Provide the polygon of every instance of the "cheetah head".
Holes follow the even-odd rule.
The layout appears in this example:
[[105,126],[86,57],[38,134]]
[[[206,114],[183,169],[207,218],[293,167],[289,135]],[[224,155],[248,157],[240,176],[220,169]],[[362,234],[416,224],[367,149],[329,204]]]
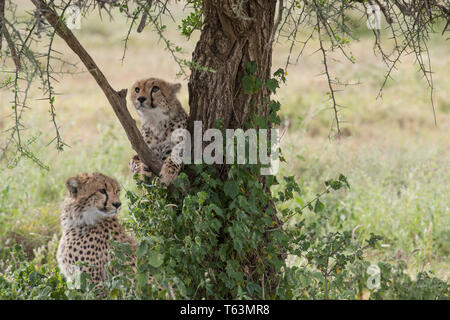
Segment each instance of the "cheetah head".
[[177,108],[181,106],[175,95],[179,92],[181,87],[180,83],[172,84],[160,79],[154,78],[147,78],[149,79],[140,80],[134,83],[131,89],[131,100],[139,115],[143,120],[147,120],[148,118],[159,119],[164,117],[168,117],[170,113],[178,111]]
[[119,211],[121,204],[119,196],[120,192],[120,188],[116,180],[99,173],[84,173],[70,178],[66,182],[66,186],[68,190],[68,198],[71,209],[67,210],[68,220],[78,225],[86,224],[93,225],[102,221],[103,219],[115,216]]

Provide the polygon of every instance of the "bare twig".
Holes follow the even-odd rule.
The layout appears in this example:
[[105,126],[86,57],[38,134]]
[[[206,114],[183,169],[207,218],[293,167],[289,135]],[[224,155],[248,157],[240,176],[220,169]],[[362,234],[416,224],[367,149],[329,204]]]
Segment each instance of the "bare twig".
[[355,226],[352,230],[351,238],[353,242],[354,241],[355,235],[357,229],[360,228],[360,225]]
[[174,292],[174,290],[170,283],[168,281],[167,285],[168,284],[169,291],[173,300],[176,300],[176,296]]
[[8,31],[4,22],[4,19],[2,19],[2,32],[7,42],[8,46],[10,50],[10,53],[15,65],[17,71],[22,71],[22,68],[21,63],[16,51],[14,43],[11,38],[11,36]]
[[3,24],[3,20],[5,9],[5,0],[0,0],[0,52],[2,49],[2,34]]
[[173,45],[174,44],[170,42],[170,40],[165,37],[163,33],[163,30],[159,24],[158,25],[157,17],[153,18],[150,15],[150,20],[153,25],[155,28],[159,36],[164,42],[166,46],[166,48],[171,54],[175,62],[179,65],[180,71],[185,77],[187,80],[188,76],[185,70],[185,67],[187,64],[185,60],[179,58],[176,54],[176,47],[174,50]]
[[335,92],[335,90],[332,84],[330,73],[328,68],[327,55],[326,51],[323,45],[323,40],[321,34],[321,24],[319,19],[318,18],[317,25],[317,29],[319,41],[320,49],[321,53],[322,52],[324,68],[325,68],[325,73],[326,75],[329,88],[330,97],[332,101],[335,119],[336,123],[337,133],[338,140],[341,137],[340,122],[338,115],[338,105],[336,101]]
[[148,16],[148,9],[149,11],[152,5],[152,0],[147,0],[148,8],[146,11],[145,9],[137,29],[137,32],[140,33],[142,32],[146,24]]
[[[124,41],[124,48],[123,55],[121,60],[122,64],[124,61],[127,49],[128,40],[131,33],[132,28],[134,24],[137,19],[140,12],[143,8],[142,6],[141,9],[140,7],[134,15],[133,15],[131,24],[130,24],[126,37],[123,41]],[[144,14],[146,13],[144,9]]]
[[284,7],[284,2],[283,0],[279,0],[278,9],[278,16],[276,21],[272,29],[270,38],[267,44],[268,47],[272,47],[274,41],[275,35],[282,20],[283,13]]
[[262,295],[262,300],[265,300],[265,287],[264,278],[264,274],[263,272],[261,281]]
[[380,8],[380,9],[385,17],[385,18],[389,25],[393,23],[393,20],[388,10],[385,5],[380,2],[379,0],[375,0],[375,1]]

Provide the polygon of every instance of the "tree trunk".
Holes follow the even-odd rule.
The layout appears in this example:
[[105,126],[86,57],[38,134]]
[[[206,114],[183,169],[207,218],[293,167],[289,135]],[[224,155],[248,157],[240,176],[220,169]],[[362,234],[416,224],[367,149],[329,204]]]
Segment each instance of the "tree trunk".
[[[189,130],[193,135],[194,121],[202,121],[203,131],[213,127],[218,119],[222,120],[223,128],[230,129],[242,128],[245,120],[251,120],[251,116],[255,114],[267,116],[267,101],[270,95],[269,91],[264,87],[253,95],[245,94],[242,85],[242,79],[246,73],[246,62],[257,62],[257,69],[254,76],[265,81],[271,77],[272,53],[272,34],[275,24],[276,0],[253,0],[249,1],[233,0],[203,0],[204,23],[200,38],[193,53],[193,61],[195,65],[211,67],[215,72],[192,70],[189,85],[189,95],[190,115],[188,124]],[[262,295],[273,296],[277,281],[277,276],[273,269],[267,268],[264,272],[261,279],[252,279],[257,283],[262,283]],[[258,264],[256,257],[263,255],[263,244],[255,256],[248,257],[248,264],[243,269],[250,269],[250,274],[254,274]],[[227,166],[223,165],[221,169],[221,179],[226,180]],[[279,226],[279,221],[274,212],[272,218]],[[261,176],[260,180],[265,187],[265,176]],[[280,258],[285,258],[285,252],[280,252]],[[269,204],[274,207],[273,203]]]
[[[198,120],[202,121],[204,131],[212,126],[220,117],[223,121],[223,127],[230,129],[241,128],[244,122],[252,113],[265,114],[266,108],[256,108],[263,105],[263,98],[269,96],[268,90],[264,89],[259,92],[256,97],[244,93],[242,87],[241,80],[245,73],[245,63],[252,61],[256,61],[258,66],[255,76],[262,79],[268,79],[270,75],[272,62],[272,48],[270,41],[274,20],[276,5],[276,0],[254,0],[250,1],[232,0],[203,0],[204,24],[200,38],[193,53],[193,62],[198,65],[212,67],[216,72],[210,72],[198,70],[192,70],[189,85],[189,103],[190,107],[189,130],[193,133],[193,121]],[[251,98],[255,104],[250,104]],[[238,6],[243,3],[241,8]]]

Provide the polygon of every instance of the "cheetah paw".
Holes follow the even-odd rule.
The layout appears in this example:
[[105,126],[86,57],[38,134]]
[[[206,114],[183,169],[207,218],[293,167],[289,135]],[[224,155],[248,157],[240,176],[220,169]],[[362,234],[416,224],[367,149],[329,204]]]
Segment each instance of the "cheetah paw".
[[130,171],[134,174],[139,174],[139,175],[143,180],[145,177],[152,178],[152,173],[148,167],[140,160],[138,155],[136,155],[130,160],[129,165]]
[[165,170],[167,169],[163,167],[162,171],[161,169],[160,178],[161,184],[166,187],[173,183],[174,179],[175,181],[177,177],[177,174],[174,172],[170,172],[170,170]]

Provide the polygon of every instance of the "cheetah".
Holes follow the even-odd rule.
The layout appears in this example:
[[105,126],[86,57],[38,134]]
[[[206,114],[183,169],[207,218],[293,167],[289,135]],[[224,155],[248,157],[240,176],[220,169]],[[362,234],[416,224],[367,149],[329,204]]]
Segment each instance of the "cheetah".
[[[106,271],[105,267],[111,258],[109,251],[110,247],[110,235],[116,241],[129,244],[134,256],[135,246],[134,238],[126,234],[117,217],[121,204],[119,197],[120,188],[116,180],[99,173],[83,173],[77,176],[69,178],[66,182],[68,193],[62,207],[61,221],[62,233],[57,252],[57,259],[60,270],[70,282],[75,272],[82,271],[90,275],[93,282],[97,283],[106,279]],[[77,265],[78,261],[86,264],[81,266]]]
[[[181,137],[172,137],[172,133],[178,129],[186,129],[188,115],[181,105],[176,96],[181,87],[181,84],[172,84],[160,79],[154,78],[149,78],[135,82],[131,89],[131,100],[142,122],[141,133],[145,142],[151,150],[157,154],[164,163],[159,174],[161,183],[166,186],[170,185],[177,177],[182,165],[181,157],[182,145],[180,147]],[[152,176],[148,167],[140,160],[137,154],[130,160],[129,167],[133,174],[142,174],[148,177]]]

